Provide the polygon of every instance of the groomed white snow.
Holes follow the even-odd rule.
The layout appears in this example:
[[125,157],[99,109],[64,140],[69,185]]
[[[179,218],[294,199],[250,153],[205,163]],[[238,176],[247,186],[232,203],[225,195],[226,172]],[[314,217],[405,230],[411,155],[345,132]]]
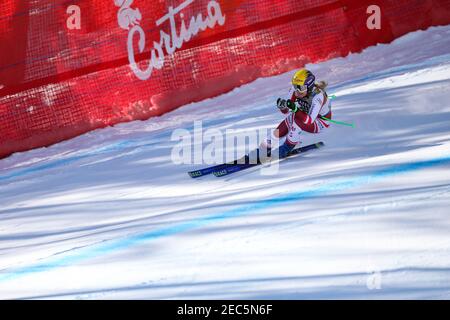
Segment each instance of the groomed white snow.
[[279,174],[265,177],[254,169],[219,179],[211,176],[193,180],[185,173],[202,165],[174,165],[169,157],[176,142],[170,140],[173,130],[179,128],[192,130],[194,121],[202,120],[205,129],[235,129],[244,135],[256,129],[275,127],[283,118],[273,104],[279,96],[286,96],[293,71],[279,76],[258,80],[219,97],[188,105],[161,117],[98,130],[53,146],[14,155],[0,161],[0,299],[210,299],[450,299],[450,25],[409,34],[390,44],[368,48],[363,53],[308,66],[319,78],[330,81],[329,93],[338,96],[333,102],[334,119],[356,123],[356,129],[335,125],[318,136],[305,134],[305,143],[324,140],[326,148],[281,163]]

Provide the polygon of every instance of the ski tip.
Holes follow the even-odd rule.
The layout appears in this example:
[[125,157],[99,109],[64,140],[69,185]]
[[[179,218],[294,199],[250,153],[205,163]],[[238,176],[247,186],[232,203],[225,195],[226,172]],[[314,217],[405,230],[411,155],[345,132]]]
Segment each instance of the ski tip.
[[325,146],[324,142],[320,141],[322,142],[319,142],[315,144],[317,148],[321,148],[321,147]]

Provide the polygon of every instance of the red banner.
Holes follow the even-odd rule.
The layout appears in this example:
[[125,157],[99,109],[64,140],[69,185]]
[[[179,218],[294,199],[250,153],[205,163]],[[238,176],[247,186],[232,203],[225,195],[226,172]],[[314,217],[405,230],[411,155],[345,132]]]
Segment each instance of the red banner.
[[[376,43],[386,43],[409,32],[435,25],[450,24],[450,0],[381,0],[377,1],[353,0],[171,0],[155,1],[133,0],[55,0],[29,1],[7,0],[0,8],[0,158],[15,152],[49,145],[94,129],[132,120],[144,119],[163,114],[182,105],[218,95],[261,77],[276,75],[302,66],[309,62],[315,62],[356,52]],[[367,9],[372,5],[379,6],[381,17],[381,29],[369,29],[367,25],[371,12]]]

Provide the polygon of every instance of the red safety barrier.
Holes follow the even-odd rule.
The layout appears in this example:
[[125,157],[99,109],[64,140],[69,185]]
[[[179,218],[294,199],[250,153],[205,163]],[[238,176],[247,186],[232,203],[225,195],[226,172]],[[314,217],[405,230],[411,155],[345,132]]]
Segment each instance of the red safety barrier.
[[[409,32],[435,25],[450,24],[450,0],[381,0],[377,1],[355,0],[169,0],[155,1],[133,0],[57,0],[27,1],[5,0],[0,9],[0,158],[15,152],[49,145],[78,135],[91,130],[124,122],[158,116],[182,105],[218,95],[261,77],[276,75],[302,66],[306,63],[319,61],[360,51],[370,45],[389,42]],[[367,9],[371,4],[381,7],[381,30],[369,30],[367,26]]]

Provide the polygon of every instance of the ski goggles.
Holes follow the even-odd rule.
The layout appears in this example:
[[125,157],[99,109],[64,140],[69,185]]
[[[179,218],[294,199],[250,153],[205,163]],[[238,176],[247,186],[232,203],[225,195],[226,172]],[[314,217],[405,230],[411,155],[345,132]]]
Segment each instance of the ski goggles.
[[307,92],[308,88],[306,85],[294,85],[294,90],[299,93],[303,93]]

